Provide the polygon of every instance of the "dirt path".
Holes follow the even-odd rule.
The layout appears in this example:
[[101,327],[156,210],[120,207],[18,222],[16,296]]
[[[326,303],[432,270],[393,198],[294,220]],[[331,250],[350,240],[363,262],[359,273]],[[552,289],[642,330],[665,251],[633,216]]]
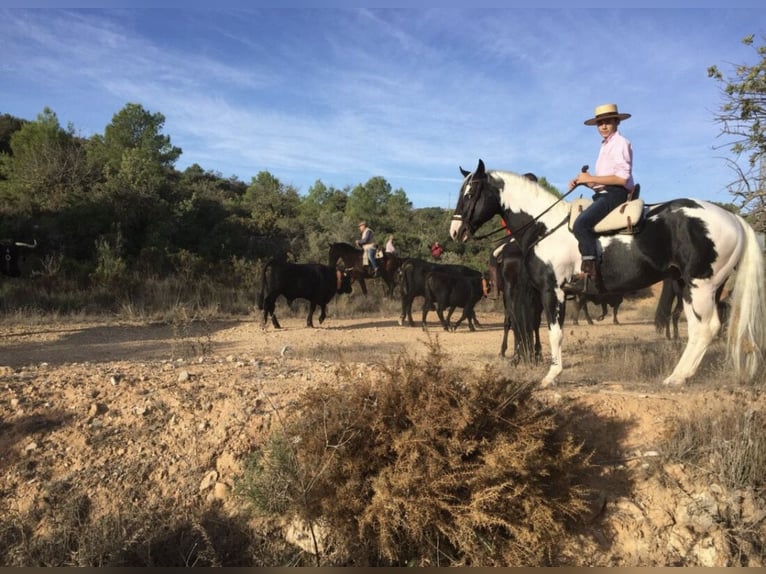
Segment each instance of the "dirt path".
[[[502,369],[512,369],[499,355],[503,316],[487,305],[476,310],[483,327],[475,332],[445,333],[432,319],[432,329],[400,327],[392,317],[335,318],[331,315],[322,327],[307,330],[304,317],[279,316],[284,330],[262,329],[255,318],[171,326],[96,322],[37,322],[33,325],[7,321],[0,324],[0,500],[4,512],[25,513],[47,498],[58,483],[76,484],[88,494],[98,512],[108,513],[126,499],[197,498],[230,502],[230,490],[245,457],[275,424],[273,407],[286,407],[307,385],[336,384],[335,367],[341,362],[352,365],[360,377],[371,376],[396,353],[424,354],[435,338],[457,368],[493,364]],[[649,323],[628,309],[621,314],[622,326],[608,322],[566,327],[565,370],[558,386],[544,392],[550,400],[581,404],[592,415],[592,443],[606,459],[602,498],[618,506],[629,494],[627,484],[634,485],[640,472],[672,418],[685,412],[718,406],[721,401],[741,401],[742,390],[724,381],[715,385],[706,379],[682,389],[669,389],[660,384],[668,369],[648,378],[635,372],[636,358],[624,350],[634,344],[638,352],[660,348],[672,359],[681,350],[660,338]],[[628,542],[637,531],[625,532],[592,561],[628,565],[644,549],[639,540]],[[546,372],[547,364],[513,369],[518,376],[539,380]],[[547,334],[543,332],[543,348],[547,363]],[[643,488],[659,488],[647,477]],[[659,499],[659,492],[642,494]],[[602,508],[595,513],[606,519]],[[659,553],[654,563],[663,563]]]

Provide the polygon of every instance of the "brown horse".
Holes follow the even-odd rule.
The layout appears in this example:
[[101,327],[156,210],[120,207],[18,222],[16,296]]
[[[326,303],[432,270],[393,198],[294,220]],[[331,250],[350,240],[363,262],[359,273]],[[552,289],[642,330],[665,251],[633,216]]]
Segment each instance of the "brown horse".
[[[363,265],[363,250],[343,242],[330,244],[328,260],[329,266],[342,267],[351,271],[352,278],[359,283],[363,294],[367,295],[365,279],[374,279],[370,265]],[[379,277],[383,279],[386,285],[386,295],[392,298],[394,293],[396,273],[401,263],[401,258],[385,252],[383,258],[378,260]]]

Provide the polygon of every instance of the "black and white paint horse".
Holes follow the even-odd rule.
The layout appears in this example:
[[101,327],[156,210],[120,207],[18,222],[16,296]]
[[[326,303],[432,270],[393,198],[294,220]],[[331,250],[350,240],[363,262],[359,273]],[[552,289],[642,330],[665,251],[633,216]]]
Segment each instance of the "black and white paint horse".
[[[719,331],[721,324],[716,308],[716,291],[737,270],[731,299],[731,321],[727,335],[727,349],[737,378],[752,379],[761,368],[766,341],[766,299],[764,295],[764,260],[754,231],[742,218],[706,201],[686,198],[647,206],[644,220],[638,233],[600,236],[599,244],[602,255],[601,272],[605,291],[617,293],[633,292],[663,280],[667,276],[680,277],[684,284],[684,308],[687,320],[688,342],[675,368],[665,380],[664,384],[683,384],[695,373],[708,347]],[[542,382],[543,386],[552,385],[563,370],[562,351],[565,294],[561,287],[580,267],[581,259],[576,238],[567,227],[570,203],[559,199],[540,185],[512,172],[486,169],[481,159],[473,172],[461,171],[464,177],[450,229],[451,238],[467,242],[482,224],[499,214],[517,239],[522,236],[528,248],[524,258],[534,287],[540,291],[548,324],[552,363]]]

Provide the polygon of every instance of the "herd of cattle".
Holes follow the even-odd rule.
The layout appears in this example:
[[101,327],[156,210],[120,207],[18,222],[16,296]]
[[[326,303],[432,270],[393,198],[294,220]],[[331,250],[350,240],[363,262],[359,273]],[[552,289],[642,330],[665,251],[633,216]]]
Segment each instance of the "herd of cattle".
[[[393,258],[387,268],[396,272],[401,294],[401,312],[398,324],[413,326],[412,308],[415,298],[423,297],[421,324],[425,329],[428,312],[434,308],[444,330],[456,330],[464,320],[472,332],[479,325],[474,309],[477,303],[488,293],[488,275],[463,265],[431,262],[415,258],[399,258],[387,256]],[[335,295],[351,294],[354,279],[364,280],[364,267],[360,263],[356,269],[344,266],[340,260],[333,261],[337,252],[331,248],[329,265],[314,263],[302,264],[271,260],[263,268],[261,286],[257,299],[258,308],[263,310],[263,326],[270,316],[274,328],[281,328],[275,313],[276,301],[281,294],[290,303],[296,299],[305,299],[310,303],[306,326],[314,327],[313,318],[316,308],[320,307],[319,324],[327,317],[327,306]],[[522,319],[514,315],[512,302],[521,269],[521,253],[515,243],[508,243],[504,248],[498,272],[498,290],[502,292],[505,312],[501,354],[506,355],[508,334],[512,329],[517,340],[516,353],[520,353],[519,342],[524,343],[516,329]],[[683,284],[668,278],[664,284],[655,315],[655,326],[669,338],[678,339],[678,324],[683,304]],[[20,248],[35,248],[37,244],[2,239],[0,243],[0,273],[10,277],[20,277]],[[601,304],[602,310],[599,321],[607,315],[607,306],[613,307],[613,323],[619,324],[617,314],[624,297],[620,294],[605,294],[597,296],[582,295],[577,298],[574,322],[578,322],[580,312],[584,310],[586,321],[593,323],[587,309],[587,303]],[[535,357],[539,359],[541,346],[538,332],[541,321],[542,305],[540,301],[532,299],[525,301],[530,311],[524,333],[534,337],[533,348]],[[728,308],[725,302],[719,302],[719,314],[724,325],[728,316]],[[452,324],[452,315],[458,307],[462,309],[460,317]],[[394,280],[392,276],[386,278],[387,284]],[[358,253],[358,262],[362,261],[360,249]]]
[[[463,265],[431,262],[416,258],[397,258],[395,268],[401,295],[400,325],[416,326],[412,313],[413,302],[418,297],[424,298],[420,323],[424,329],[429,310],[435,310],[441,325],[445,330],[456,330],[465,320],[471,332],[479,325],[475,312],[475,305],[487,294],[489,275]],[[270,317],[274,328],[281,328],[275,313],[276,301],[281,295],[290,303],[296,299],[304,299],[310,302],[306,325],[313,328],[313,318],[316,308],[320,307],[319,324],[327,317],[327,306],[334,296],[352,293],[352,284],[359,276],[352,267],[346,267],[342,261],[332,261],[337,251],[331,251],[329,264],[309,263],[303,264],[272,260],[265,265],[262,272],[261,288],[257,296],[257,305],[263,312],[263,327]],[[542,355],[539,334],[542,312],[542,301],[531,299],[524,300],[530,312],[526,319],[514,315],[512,302],[521,269],[521,253],[516,243],[507,243],[498,270],[498,287],[504,302],[504,333],[500,352],[504,356],[508,347],[508,334],[513,330],[516,341],[514,359],[532,352],[537,360]],[[674,328],[674,337],[678,338],[677,324],[682,306],[682,286],[671,280],[666,280],[654,320],[658,331],[665,331],[669,339],[671,320]],[[608,294],[599,295],[580,295],[576,300],[575,324],[582,310],[588,323],[593,323],[587,308],[588,303],[600,304],[602,311],[597,320],[605,318],[609,305],[613,310],[613,322],[619,325],[618,310],[623,300],[622,294]],[[524,341],[517,329],[525,320],[528,340]],[[457,308],[463,309],[460,316],[453,324],[452,315]],[[528,345],[528,349],[519,348],[521,343]]]
[[[474,307],[487,292],[487,278],[480,272],[462,265],[439,264],[412,258],[399,260],[397,272],[400,281],[402,308],[400,324],[407,320],[411,326],[415,324],[412,317],[412,307],[414,299],[419,296],[425,298],[421,323],[425,325],[427,313],[431,309],[435,309],[441,323],[446,330],[457,328],[466,319],[470,329],[474,331],[476,322]],[[352,270],[315,263],[291,263],[272,259],[263,268],[260,289],[257,296],[257,307],[263,310],[263,326],[270,319],[275,328],[281,328],[275,313],[276,300],[282,295],[289,303],[296,299],[306,299],[309,303],[309,310],[306,322],[307,327],[313,327],[313,316],[318,306],[320,310],[319,324],[325,320],[327,306],[334,296],[352,293]],[[450,324],[452,315],[459,306],[463,312],[455,324]]]

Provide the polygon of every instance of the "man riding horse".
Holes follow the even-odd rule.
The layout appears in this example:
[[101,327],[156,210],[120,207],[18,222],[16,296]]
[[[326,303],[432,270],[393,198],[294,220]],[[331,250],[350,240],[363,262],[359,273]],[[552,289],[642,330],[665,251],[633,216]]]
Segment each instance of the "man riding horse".
[[369,264],[372,270],[372,277],[377,277],[379,273],[376,260],[376,246],[374,242],[374,231],[368,227],[366,221],[361,221],[359,224],[359,229],[361,233],[361,237],[355,244],[362,248],[366,257],[366,261],[365,265]]

